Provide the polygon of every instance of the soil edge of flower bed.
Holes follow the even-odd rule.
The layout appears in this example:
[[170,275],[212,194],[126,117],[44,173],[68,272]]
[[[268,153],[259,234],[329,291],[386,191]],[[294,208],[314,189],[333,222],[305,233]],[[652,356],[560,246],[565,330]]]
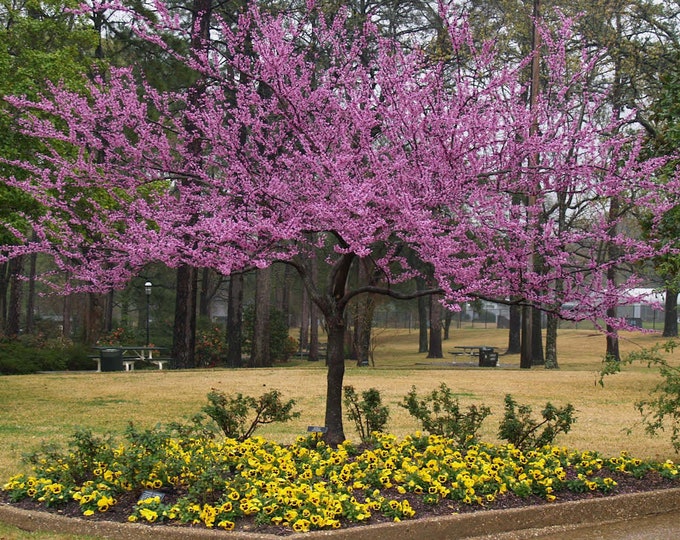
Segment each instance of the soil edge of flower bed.
[[581,500],[516,508],[421,518],[395,523],[385,523],[328,531],[318,531],[282,536],[237,531],[231,532],[183,526],[149,525],[91,520],[61,516],[47,512],[20,509],[5,503],[0,503],[0,521],[27,531],[42,531],[86,535],[119,540],[145,540],[152,536],[161,536],[166,540],[197,540],[219,538],[233,540],[285,540],[324,538],[335,540],[390,540],[397,537],[401,540],[431,540],[445,538],[449,540],[522,531],[559,528],[574,529],[589,525],[627,520],[650,515],[667,513],[680,509],[680,488],[625,494],[587,500]]

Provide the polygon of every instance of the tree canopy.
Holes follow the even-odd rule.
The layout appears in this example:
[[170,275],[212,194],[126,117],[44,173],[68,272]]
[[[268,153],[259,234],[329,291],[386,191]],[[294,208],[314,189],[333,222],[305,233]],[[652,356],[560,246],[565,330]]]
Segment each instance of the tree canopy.
[[[499,68],[491,43],[476,44],[466,19],[458,13],[441,11],[449,53],[441,60],[413,42],[406,46],[378,35],[370,21],[349,33],[345,11],[328,20],[310,3],[307,15],[270,15],[251,5],[235,25],[213,14],[215,23],[209,35],[199,33],[200,21],[189,28],[159,1],[153,18],[128,19],[132,29],[199,74],[200,84],[185,91],[161,90],[148,83],[131,67],[112,68],[89,81],[83,93],[55,83],[39,99],[12,97],[24,134],[36,137],[47,148],[34,162],[13,161],[28,173],[6,181],[29,194],[47,208],[44,215],[30,221],[38,238],[2,248],[3,259],[30,252],[47,252],[72,279],[71,285],[93,291],[122,286],[148,262],[212,268],[224,274],[283,261],[295,266],[330,327],[336,326],[341,341],[342,315],[349,299],[366,291],[402,296],[395,285],[428,270],[449,305],[479,297],[532,304],[573,319],[606,317],[607,309],[622,302],[622,290],[635,284],[634,276],[615,285],[607,276],[609,267],[651,258],[655,245],[615,229],[606,207],[610,199],[659,215],[674,202],[678,178],[657,185],[653,176],[663,159],[641,159],[642,140],[621,128],[627,119],[609,108],[603,94],[592,95],[584,79],[596,58],[584,51],[578,66],[566,54],[571,22],[565,18],[555,33],[542,29],[546,83],[529,108],[522,73],[530,58]],[[303,261],[323,245],[332,245],[330,286],[323,288],[310,277]],[[381,284],[347,289],[347,275],[354,260],[369,258],[382,274]],[[562,211],[579,218],[566,230],[545,210],[558,200],[569,201]],[[174,49],[167,35],[193,37],[195,47]],[[331,345],[329,332],[329,370],[343,362],[342,351]],[[342,438],[342,423],[326,410],[335,438]],[[604,244],[616,245],[616,257],[602,258]],[[538,255],[543,263],[538,270],[532,263]]]

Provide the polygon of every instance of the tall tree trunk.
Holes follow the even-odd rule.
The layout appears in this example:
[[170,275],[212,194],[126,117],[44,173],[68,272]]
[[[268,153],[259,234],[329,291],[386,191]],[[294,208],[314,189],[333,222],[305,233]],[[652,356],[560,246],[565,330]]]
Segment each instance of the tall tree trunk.
[[31,335],[35,329],[35,298],[36,294],[35,290],[36,286],[37,258],[37,253],[32,253],[29,258],[29,266],[28,287],[27,296],[26,319],[26,332]]
[[[559,299],[554,310],[548,312],[547,318],[546,335],[546,350],[545,369],[559,369],[557,349],[557,337],[559,322],[559,316],[556,314],[560,306],[562,295],[564,288],[564,280],[558,279],[555,284],[556,297]],[[566,208],[565,204],[560,204],[560,224],[562,224],[566,214],[562,209]],[[560,194],[560,200],[564,200]]]
[[533,349],[532,345],[533,337],[533,326],[532,307],[527,305],[522,307],[521,343],[520,366],[521,369],[530,369],[533,363],[532,360]]
[[[313,301],[310,304],[310,338],[308,360],[311,361],[319,361],[320,350],[319,349],[319,309]],[[318,263],[316,256],[309,261],[311,279],[313,283],[318,283],[319,278]],[[344,344],[344,322],[343,325],[343,334],[342,338]],[[328,349],[325,361],[327,361],[328,357]]]
[[[612,325],[606,324],[606,354],[608,359],[615,361],[620,361],[620,354],[618,333]],[[620,201],[615,196],[610,203],[609,214],[608,218],[611,223],[609,233],[611,237],[615,237],[618,231],[617,222],[620,211]],[[616,260],[619,255],[619,248],[611,241],[607,247],[607,253],[609,261]],[[618,282],[618,276],[616,266],[610,265],[607,269],[607,282],[615,284]],[[617,308],[614,306],[607,309],[606,315],[610,318],[617,318]]]
[[300,351],[304,351],[308,349],[309,345],[309,335],[310,299],[307,291],[303,286],[301,295],[302,299],[300,309],[300,322],[299,343]]
[[210,281],[211,271],[207,268],[203,268],[201,272],[200,289],[198,305],[198,314],[201,319],[210,320],[210,303],[211,297],[210,290],[211,292]]
[[[606,354],[607,358],[613,361],[620,361],[621,358],[620,353],[618,332],[609,324],[606,327],[607,334],[606,335]],[[607,317],[617,317],[617,312],[616,308],[611,308],[607,310]]]
[[505,354],[519,354],[521,351],[521,310],[520,306],[514,304],[509,307],[509,322],[508,343],[508,347]]
[[[274,285],[276,288],[276,307],[281,313],[287,329],[290,329],[291,322],[290,318],[291,290],[292,273],[294,270],[288,265],[281,265],[284,267],[280,270],[280,274],[276,273],[276,282]],[[278,282],[278,276],[280,276],[280,282]]]
[[326,432],[325,439],[328,444],[335,446],[343,442],[345,438],[342,414],[342,394],[345,369],[344,351],[345,329],[344,317],[340,314],[332,317],[326,316],[326,321],[328,328],[327,370],[327,390],[325,420]]
[[419,331],[419,346],[418,353],[427,353],[429,350],[429,338],[428,334],[429,326],[429,312],[428,308],[429,300],[425,297],[418,297]]
[[559,322],[558,316],[550,312],[547,317],[546,338],[546,346],[545,369],[559,369],[557,353],[557,334]]
[[452,320],[453,316],[453,312],[449,309],[448,308],[445,312],[444,319],[444,340],[449,340],[450,338],[450,327]]
[[678,301],[677,303],[678,291],[668,287],[665,292],[665,297],[664,320],[663,337],[678,337]]
[[130,293],[126,290],[122,290],[120,298],[120,327],[126,330],[130,328]]
[[23,276],[24,256],[19,256],[9,261],[9,299],[7,307],[7,316],[5,328],[5,332],[8,336],[15,337],[19,334],[21,325],[20,324],[22,312],[23,282]]
[[430,331],[429,350],[427,358],[443,358],[442,337],[442,323],[441,319],[442,311],[442,307],[439,295],[430,295]]
[[[320,357],[319,330],[319,316],[318,309],[315,304],[311,303],[310,308],[309,347],[308,360],[311,361],[319,361]],[[343,339],[344,341],[344,334]]]
[[243,274],[239,273],[230,275],[229,290],[229,298],[227,310],[227,327],[226,331],[227,349],[227,365],[231,367],[241,367],[242,363],[242,324],[243,302]]
[[74,295],[70,294],[63,297],[62,310],[62,337],[65,339],[71,339],[73,333],[72,320],[72,306],[75,299]]
[[108,333],[113,330],[113,315],[115,295],[115,291],[112,290],[107,293],[104,307],[104,311],[102,329],[103,332]]
[[88,345],[92,345],[96,344],[102,334],[106,299],[106,295],[92,293],[88,293],[85,298],[85,310],[83,324],[83,336],[84,342]]
[[[198,270],[185,264],[178,267],[177,272],[175,314],[173,330],[173,341],[172,354],[178,366],[186,368],[195,367],[195,356],[198,288]],[[193,32],[190,44],[191,52],[198,55],[204,52],[210,39],[210,29],[212,9],[212,0],[193,0],[191,8]],[[188,90],[188,104],[200,107],[201,101],[205,96],[206,88],[205,77],[199,77]],[[191,155],[198,158],[203,154],[203,139],[197,135],[189,143],[187,149]],[[187,133],[195,133],[195,126],[191,118],[185,117]],[[182,178],[180,184],[191,187],[193,180],[189,178]],[[198,218],[194,216],[189,220],[194,221]]]
[[195,350],[198,272],[196,268],[187,265],[183,265],[177,268],[175,315],[173,329],[173,338],[172,355],[179,367],[186,368],[195,368]]
[[364,366],[369,365],[370,347],[372,328],[372,323],[374,308],[374,303],[369,295],[365,295],[357,302],[357,310],[354,340],[354,347],[356,355],[357,366]]
[[8,303],[7,294],[9,287],[9,262],[0,263],[0,330],[4,333],[7,323],[7,307]]
[[537,366],[541,366],[545,364],[544,352],[543,352],[542,329],[542,313],[538,308],[533,308],[532,311],[532,365]]
[[[540,83],[540,55],[541,37],[537,27],[540,21],[540,0],[533,0],[532,41],[532,49],[533,55],[531,67],[531,84],[529,98],[529,107],[532,111],[536,108]],[[522,327],[520,361],[520,368],[530,368],[533,363],[533,355],[534,351],[533,344],[534,339],[533,322],[533,307],[525,306],[522,311]],[[530,169],[536,167],[539,160],[538,154],[531,154],[528,159]],[[527,207],[532,207],[535,202],[535,195],[531,189],[527,193]],[[535,134],[538,130],[538,122],[534,114],[529,134]],[[530,271],[534,270],[534,261],[532,257],[527,263]]]
[[[428,330],[429,326],[428,313],[429,300],[426,297],[422,296],[417,298],[419,327],[419,346],[418,353],[428,353]],[[417,290],[425,290],[425,281],[420,278],[416,278],[416,282]]]
[[256,282],[255,305],[254,328],[249,367],[263,367],[272,365],[270,350],[270,323],[271,301],[271,285],[272,267],[258,269],[256,273]]

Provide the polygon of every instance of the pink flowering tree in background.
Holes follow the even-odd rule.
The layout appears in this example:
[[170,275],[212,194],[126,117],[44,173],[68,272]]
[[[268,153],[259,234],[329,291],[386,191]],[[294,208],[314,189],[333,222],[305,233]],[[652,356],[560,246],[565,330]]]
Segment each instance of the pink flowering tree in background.
[[[40,100],[10,99],[20,114],[21,129],[51,148],[31,164],[16,163],[31,174],[5,180],[40,201],[44,212],[31,220],[35,236],[0,251],[4,258],[35,252],[50,254],[61,273],[69,276],[68,289],[101,291],[123,286],[149,262],[212,268],[224,274],[281,262],[294,266],[322,314],[328,334],[328,378],[325,421],[329,443],[344,440],[341,406],[344,366],[345,309],[352,298],[367,292],[407,298],[436,292],[450,308],[475,298],[534,305],[572,319],[603,318],[608,308],[622,302],[622,290],[636,283],[632,277],[616,285],[607,280],[608,266],[645,260],[654,253],[650,244],[614,231],[606,209],[612,198],[658,216],[673,200],[675,183],[654,184],[655,161],[641,161],[639,142],[600,118],[612,116],[580,87],[588,61],[569,72],[563,46],[567,30],[553,39],[546,33],[548,82],[531,112],[527,107],[520,65],[497,69],[491,46],[476,50],[463,18],[447,16],[451,55],[446,62],[437,62],[418,49],[378,38],[369,24],[348,40],[342,15],[327,24],[311,4],[308,18],[266,15],[253,6],[233,28],[215,18],[210,38],[184,56],[176,53],[203,81],[200,94],[156,91],[127,68],[112,69],[90,84],[85,95],[55,85]],[[156,23],[138,16],[131,23],[136,32],[170,51],[160,32],[185,32],[164,5],[158,2]],[[349,288],[350,271],[360,261],[369,260],[382,278]],[[310,260],[330,245],[328,277],[321,283],[310,270]],[[425,272],[434,285],[431,290],[412,292],[409,280]],[[600,256],[604,244],[616,244],[616,258],[603,260]],[[66,144],[76,150],[66,156],[55,150]]]

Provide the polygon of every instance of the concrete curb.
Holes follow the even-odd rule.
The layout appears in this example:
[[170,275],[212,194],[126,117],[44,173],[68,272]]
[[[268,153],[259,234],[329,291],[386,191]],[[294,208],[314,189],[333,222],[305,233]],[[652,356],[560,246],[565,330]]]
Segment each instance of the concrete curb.
[[384,523],[375,525],[289,535],[284,537],[268,534],[229,532],[182,526],[154,526],[70,518],[45,512],[23,510],[7,504],[0,504],[0,521],[28,531],[48,531],[69,534],[91,535],[100,538],[123,540],[144,540],[150,537],[161,537],[165,540],[198,540],[219,538],[233,540],[314,540],[318,539],[339,540],[433,540],[441,539],[454,540],[523,531],[552,530],[559,528],[566,530],[602,523],[622,521],[680,510],[680,488],[622,495],[594,499],[550,504],[503,510],[493,510],[426,518],[396,523]]

